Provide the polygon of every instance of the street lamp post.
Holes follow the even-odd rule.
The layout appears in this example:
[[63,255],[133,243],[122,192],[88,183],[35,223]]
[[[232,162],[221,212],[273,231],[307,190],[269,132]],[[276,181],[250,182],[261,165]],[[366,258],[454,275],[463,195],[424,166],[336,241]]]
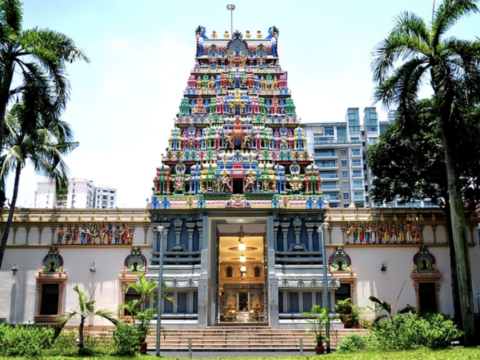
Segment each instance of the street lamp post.
[[[323,298],[324,308],[329,308],[328,282],[328,272],[327,265],[328,267],[326,256],[325,233],[325,229],[328,229],[329,223],[324,221],[317,230],[319,236],[321,249],[322,253],[322,259],[323,281]],[[327,321],[325,332],[326,338],[327,338],[326,342],[327,346],[327,353],[330,353],[330,323],[331,322]]]
[[235,5],[233,4],[229,4],[228,6],[227,4],[227,9],[231,11],[231,35],[233,38],[233,10],[235,9]]
[[[156,356],[160,356],[160,346],[161,324],[162,302],[163,278],[163,256],[162,247],[163,235],[165,231],[165,227],[159,226],[157,228],[158,233],[156,242],[158,247],[157,251],[159,255],[159,259],[158,282],[158,289],[157,312],[157,323],[156,344]],[[158,236],[160,236],[160,241],[158,241]]]

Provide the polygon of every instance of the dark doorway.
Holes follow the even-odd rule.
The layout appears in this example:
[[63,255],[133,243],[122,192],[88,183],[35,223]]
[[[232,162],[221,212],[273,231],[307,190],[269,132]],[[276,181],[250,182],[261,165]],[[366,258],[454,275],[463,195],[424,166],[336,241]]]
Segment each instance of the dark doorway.
[[233,193],[236,194],[243,194],[243,179],[233,179]]
[[240,311],[247,311],[248,309],[248,293],[244,292],[240,292],[239,295],[239,307]]
[[337,301],[340,300],[342,301],[348,299],[346,298],[351,298],[350,288],[350,284],[340,284],[340,287],[335,290],[335,305]]
[[59,291],[59,284],[42,284],[42,291],[40,315],[58,315]]
[[435,283],[419,283],[419,294],[418,292],[419,300],[419,307],[421,312],[430,312],[435,313],[437,312],[436,293],[435,289],[436,285]]

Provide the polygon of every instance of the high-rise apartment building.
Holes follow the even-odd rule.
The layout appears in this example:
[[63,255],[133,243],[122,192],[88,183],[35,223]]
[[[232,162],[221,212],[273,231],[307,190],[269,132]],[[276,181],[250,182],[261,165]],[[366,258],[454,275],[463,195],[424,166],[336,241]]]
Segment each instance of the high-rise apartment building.
[[34,207],[37,208],[67,208],[71,209],[75,208],[98,209],[112,209],[116,207],[116,189],[106,185],[95,186],[92,180],[80,178],[69,179],[67,196],[57,197],[55,183],[52,179],[38,182]]
[[372,177],[366,163],[366,158],[364,152],[370,146],[378,141],[380,134],[386,131],[388,125],[395,120],[395,112],[391,111],[388,115],[388,120],[379,121],[375,107],[368,107],[364,109],[363,119],[360,118],[359,108],[348,108],[346,114],[345,121],[318,123],[306,123],[301,125],[305,130],[305,134],[307,138],[308,152],[314,153],[315,164],[321,168],[320,176],[324,179],[321,188],[325,198],[329,200],[331,208],[348,207],[352,204],[357,207],[431,207],[436,206],[428,201],[419,201],[403,204],[395,202],[386,204],[374,204],[369,195],[369,191],[372,185]]

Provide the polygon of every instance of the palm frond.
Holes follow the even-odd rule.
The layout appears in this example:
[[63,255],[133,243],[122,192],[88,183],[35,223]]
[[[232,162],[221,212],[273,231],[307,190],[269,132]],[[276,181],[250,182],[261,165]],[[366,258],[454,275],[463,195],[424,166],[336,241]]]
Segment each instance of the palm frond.
[[431,47],[435,49],[439,45],[441,37],[461,18],[479,12],[477,5],[478,0],[444,0],[444,1],[435,12],[432,24],[432,32]]

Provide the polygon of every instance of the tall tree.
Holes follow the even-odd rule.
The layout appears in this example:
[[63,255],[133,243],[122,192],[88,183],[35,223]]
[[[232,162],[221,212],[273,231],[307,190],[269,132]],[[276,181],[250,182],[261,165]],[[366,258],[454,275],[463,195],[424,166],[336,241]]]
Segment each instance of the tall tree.
[[378,84],[373,97],[388,107],[396,107],[399,117],[405,121],[406,128],[415,129],[415,105],[422,82],[428,77],[435,96],[447,171],[448,191],[450,199],[451,224],[456,261],[462,323],[465,334],[465,341],[468,345],[474,342],[474,315],[473,294],[464,208],[461,189],[461,180],[455,165],[459,156],[455,151],[455,144],[462,138],[457,126],[463,121],[461,110],[480,101],[480,41],[468,41],[444,36],[462,17],[479,12],[476,0],[444,0],[434,12],[431,24],[427,24],[423,19],[411,12],[404,12],[397,17],[394,27],[388,36],[378,44],[373,53],[372,69],[374,74],[374,81]]
[[4,179],[9,172],[14,173],[15,179],[8,217],[0,248],[0,268],[1,268],[17,199],[21,171],[28,162],[32,164],[36,173],[53,179],[59,192],[63,192],[67,184],[67,176],[68,168],[63,157],[77,147],[79,143],[71,141],[72,133],[68,124],[63,121],[51,119],[35,129],[30,127],[32,111],[24,103],[15,105],[7,113],[5,124],[5,131],[4,152],[0,158],[0,179]]
[[[35,96],[30,98],[41,103],[51,103],[54,107],[43,107],[43,115],[50,116],[49,112],[54,111],[58,117],[64,109],[69,96],[70,85],[68,81],[65,67],[66,63],[80,60],[89,61],[85,54],[76,47],[72,39],[61,33],[52,30],[35,28],[26,30],[22,29],[23,14],[21,0],[0,0],[0,150],[4,139],[4,122],[8,104],[14,98],[18,99],[28,92],[34,92]],[[14,83],[20,84],[15,88],[11,88]]]
[[[380,141],[372,146],[366,151],[367,161],[373,177],[370,195],[376,203],[390,202],[396,200],[404,203],[419,200],[429,200],[445,210],[447,223],[451,222],[449,207],[448,183],[446,178],[447,174],[441,135],[438,118],[436,112],[437,107],[434,100],[422,100],[415,104],[416,121],[414,133],[404,128],[404,122],[400,119],[391,124],[380,137]],[[460,177],[463,197],[470,211],[469,215],[473,212],[475,203],[479,200],[480,152],[480,108],[475,107],[465,110],[462,141],[456,144],[456,152],[470,155],[461,157],[456,164]],[[456,321],[460,323],[461,312],[458,290],[455,254],[451,226],[447,226],[450,246],[451,278],[453,301]]]

